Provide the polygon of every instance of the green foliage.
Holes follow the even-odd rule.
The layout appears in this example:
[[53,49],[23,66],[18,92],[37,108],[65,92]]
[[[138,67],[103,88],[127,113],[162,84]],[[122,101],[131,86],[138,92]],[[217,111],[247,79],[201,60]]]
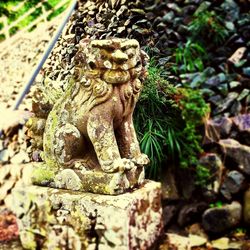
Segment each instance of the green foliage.
[[[152,60],[148,70],[149,74],[147,79],[136,108],[134,117],[135,125],[140,141],[142,151],[148,155],[151,161],[151,164],[147,171],[148,176],[153,179],[159,179],[160,169],[168,157],[173,157],[176,153],[180,152],[177,131],[180,130],[181,118],[180,113],[173,101],[166,98],[166,94],[163,90],[164,87],[169,86],[168,91],[173,91],[166,81],[160,76],[165,73],[157,68]],[[165,152],[167,147],[167,153]]]
[[196,154],[202,152],[201,143],[202,138],[200,134],[201,133],[197,133],[197,129],[203,124],[205,119],[208,115],[210,110],[209,107],[204,100],[198,90],[186,89],[181,89],[178,103],[181,110],[182,117],[185,122],[185,127],[183,131],[182,130],[182,135],[185,139],[186,144],[182,146],[185,149],[180,158],[181,167],[187,167],[191,165],[197,165],[198,163]]
[[48,16],[47,19],[49,21],[63,12],[67,7],[70,1],[67,1],[69,2],[65,2],[67,3],[65,4],[59,8],[57,9]]
[[229,34],[225,26],[224,28],[222,17],[213,11],[209,11],[205,10],[207,11],[199,12],[200,13],[194,15],[192,20],[189,24],[189,29],[193,37],[197,39],[197,38],[201,40],[202,39],[205,43],[208,42],[215,42],[216,44],[220,44],[226,39]]
[[210,204],[210,207],[213,208],[215,207],[220,208],[223,206],[223,202],[219,200],[217,202],[213,203]]
[[140,141],[142,151],[148,155],[151,161],[151,164],[147,172],[149,177],[155,179],[159,179],[161,169],[167,160],[184,168],[187,167],[192,167],[196,168],[197,180],[197,184],[202,185],[205,183],[210,174],[198,164],[198,155],[202,152],[201,143],[201,137],[199,132],[199,128],[202,124],[209,112],[209,108],[199,92],[191,89],[175,88],[166,81],[162,76],[165,73],[157,67],[154,62],[151,62],[148,69],[149,75],[146,81],[140,98],[137,104],[134,117],[135,125]]
[[193,42],[189,39],[184,45],[180,44],[179,45],[177,49],[176,47],[174,54],[175,54],[176,64],[181,66],[180,69],[181,72],[193,72],[197,70],[202,71],[203,71],[204,68],[203,59],[206,55],[206,52],[204,48],[198,43]]
[[[36,6],[36,5],[40,3],[40,0],[31,0],[27,1],[17,0],[9,0],[11,1],[0,2],[0,16],[3,15],[7,16],[8,20],[9,25],[10,24],[20,18],[32,8]],[[22,20],[14,27],[9,31],[11,36],[17,32],[17,31],[22,29],[22,28],[27,26],[34,20],[42,14],[42,7],[36,9],[29,15]],[[57,9],[53,10],[53,12],[47,17],[48,21],[57,16],[65,10],[70,2],[71,1],[67,1],[63,6]],[[59,0],[49,0],[46,2],[42,3],[46,10],[50,10],[54,8],[61,1]],[[21,2],[23,2],[17,10],[13,11],[13,7],[17,7],[15,6]],[[0,24],[0,29],[2,28]]]

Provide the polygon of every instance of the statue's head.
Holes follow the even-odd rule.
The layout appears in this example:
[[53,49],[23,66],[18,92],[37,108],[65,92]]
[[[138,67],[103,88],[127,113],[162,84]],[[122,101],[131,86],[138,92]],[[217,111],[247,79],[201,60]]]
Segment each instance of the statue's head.
[[145,66],[147,62],[147,55],[142,51],[140,49],[139,43],[135,39],[131,39],[111,38],[113,39],[99,40],[95,40],[83,39],[80,43],[78,52],[75,58],[76,69],[82,68],[85,72],[85,76],[91,78],[100,78],[106,82],[113,85],[121,84],[125,83],[136,78],[143,78],[146,73]]

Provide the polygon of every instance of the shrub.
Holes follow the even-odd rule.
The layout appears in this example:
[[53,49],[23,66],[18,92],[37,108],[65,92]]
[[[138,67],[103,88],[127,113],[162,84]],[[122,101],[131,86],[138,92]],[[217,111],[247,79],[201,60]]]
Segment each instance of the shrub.
[[148,155],[151,161],[151,164],[146,172],[148,177],[156,180],[160,179],[161,170],[167,161],[171,161],[176,167],[179,166],[183,168],[191,167],[196,169],[197,179],[197,184],[204,185],[209,174],[205,169],[200,166],[198,162],[199,154],[202,152],[201,143],[202,138],[200,129],[209,113],[209,108],[199,92],[191,89],[177,88],[167,82],[162,76],[163,72],[151,61],[148,71],[149,75],[146,81],[136,108],[134,117],[135,125],[140,142],[142,151]]

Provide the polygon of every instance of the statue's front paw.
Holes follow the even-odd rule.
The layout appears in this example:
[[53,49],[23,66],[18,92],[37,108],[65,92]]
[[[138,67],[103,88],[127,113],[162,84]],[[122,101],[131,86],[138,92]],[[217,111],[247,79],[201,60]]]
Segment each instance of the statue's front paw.
[[119,158],[121,159],[115,159],[112,164],[107,164],[106,166],[104,165],[102,169],[106,172],[125,172],[123,171],[131,169],[135,167],[135,164],[129,159],[123,158]]
[[150,161],[147,155],[146,154],[142,154],[137,157],[132,159],[133,161],[136,165],[140,165],[144,166],[149,164],[150,162]]

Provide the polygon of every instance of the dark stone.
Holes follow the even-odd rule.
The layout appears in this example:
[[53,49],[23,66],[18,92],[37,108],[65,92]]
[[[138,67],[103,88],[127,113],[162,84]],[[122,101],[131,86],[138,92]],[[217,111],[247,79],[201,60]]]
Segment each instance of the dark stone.
[[239,95],[238,93],[234,92],[230,92],[227,97],[220,102],[218,106],[214,111],[215,114],[221,113],[225,111],[229,108],[230,108],[234,101]]
[[240,144],[239,142],[233,139],[227,139],[223,140],[220,140],[219,143],[220,147],[221,145],[221,149],[227,157],[234,160],[238,166],[239,170],[240,170],[246,174],[250,175],[250,147],[245,145]]
[[[243,68],[243,74],[247,75],[245,76],[250,76],[250,67],[245,67],[247,68]],[[249,28],[250,28],[250,27],[249,26]]]
[[214,193],[218,193],[220,184],[220,182],[223,170],[224,169],[223,164],[220,158],[217,154],[213,153],[207,153],[207,154],[203,156],[199,159],[199,163],[203,166],[210,170],[211,176],[209,186],[211,186],[211,188],[206,188],[216,192]]
[[205,202],[201,202],[197,203],[194,203],[183,206],[180,211],[178,217],[178,224],[181,226],[185,226],[196,221],[199,221],[201,215],[208,206],[207,205]]
[[238,96],[237,100],[240,101],[242,100],[249,95],[250,91],[249,89],[243,89],[239,96]]
[[221,6],[222,8],[227,14],[226,20],[235,21],[238,19],[239,19],[239,14],[240,10],[239,7],[235,1],[231,0],[225,0]]
[[225,84],[218,84],[220,85],[216,87],[220,92],[223,96],[227,96],[228,92],[228,86],[225,82]]
[[219,139],[228,137],[231,131],[233,123],[231,119],[226,117],[219,117],[221,118],[216,118],[208,120],[206,126],[206,130],[207,132],[204,139],[206,143],[213,142],[217,142]]
[[202,224],[205,230],[211,233],[222,233],[231,228],[239,224],[241,218],[242,208],[239,202],[233,202],[229,205],[225,205],[222,207],[210,208],[206,210],[203,214],[202,219]]
[[245,177],[239,172],[235,170],[231,171],[226,175],[226,176],[222,184],[220,191],[225,198],[229,200],[231,200],[233,195],[239,193],[245,186]]
[[232,116],[235,116],[241,113],[242,107],[241,103],[237,100],[235,101],[234,102],[230,109],[230,112]]
[[246,131],[250,133],[250,114],[242,114],[244,115],[240,115],[233,118],[232,119],[234,123],[237,127],[240,132]]
[[176,205],[170,204],[172,205],[169,205],[163,206],[163,223],[164,227],[165,227],[170,224],[173,220],[175,216],[176,215],[178,210],[178,206]]
[[216,95],[211,97],[207,100],[216,106],[219,106],[222,101],[222,96],[220,95]]
[[220,78],[217,76],[212,76],[211,78],[207,79],[207,81],[205,83],[206,86],[209,87],[213,87],[217,86],[220,82]]
[[174,12],[172,11],[169,12],[163,16],[162,21],[165,23],[172,23],[175,16]]

